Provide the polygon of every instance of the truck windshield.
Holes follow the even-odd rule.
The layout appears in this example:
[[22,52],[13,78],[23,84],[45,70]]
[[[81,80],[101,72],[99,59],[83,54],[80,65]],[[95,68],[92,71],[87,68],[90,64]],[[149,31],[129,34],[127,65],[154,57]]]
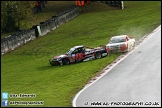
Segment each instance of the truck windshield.
[[125,42],[125,38],[123,37],[115,37],[110,40],[110,44],[115,43]]
[[73,54],[71,53],[76,49],[72,48],[65,54],[71,55],[69,54]]

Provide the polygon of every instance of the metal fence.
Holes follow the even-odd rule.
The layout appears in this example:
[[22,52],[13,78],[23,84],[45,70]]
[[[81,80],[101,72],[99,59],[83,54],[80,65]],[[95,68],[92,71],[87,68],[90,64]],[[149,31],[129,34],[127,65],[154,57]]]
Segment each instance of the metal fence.
[[123,1],[102,1],[100,2],[105,3],[111,6],[115,6],[119,8],[117,9],[124,9],[124,5]]
[[60,26],[64,23],[67,22],[75,17],[79,14],[79,7],[75,6],[73,7],[72,7],[54,16],[53,16],[49,19],[43,22],[39,22],[41,23],[39,25],[35,25],[31,28],[26,30],[22,30],[15,34],[10,35],[6,37],[3,39],[1,39],[1,55],[2,55],[17,48],[18,47],[23,45],[32,40],[36,39],[37,37],[46,35],[47,33],[53,30],[54,30]]

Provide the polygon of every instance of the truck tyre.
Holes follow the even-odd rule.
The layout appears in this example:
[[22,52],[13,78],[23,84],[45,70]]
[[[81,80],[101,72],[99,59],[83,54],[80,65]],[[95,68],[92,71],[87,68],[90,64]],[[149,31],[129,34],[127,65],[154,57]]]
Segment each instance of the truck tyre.
[[53,66],[54,66],[54,64],[51,60],[50,62],[50,65]]
[[63,65],[69,65],[70,63],[68,59],[67,58],[62,60]]
[[98,59],[102,58],[102,54],[99,52],[98,51],[95,55],[95,58]]
[[135,41],[133,44],[133,47],[135,47]]

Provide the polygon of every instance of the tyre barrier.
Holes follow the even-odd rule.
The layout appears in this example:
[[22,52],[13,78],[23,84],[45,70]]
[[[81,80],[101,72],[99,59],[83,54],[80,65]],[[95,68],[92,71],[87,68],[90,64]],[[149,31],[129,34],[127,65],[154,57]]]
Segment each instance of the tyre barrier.
[[105,1],[105,3],[111,6],[115,6],[119,8],[117,9],[124,9],[124,5],[123,1]]
[[16,34],[12,34],[8,36],[3,39],[1,39],[1,55],[2,55],[17,48],[18,47],[23,45],[32,40],[34,40],[39,37],[42,36],[44,36],[51,31],[54,30],[60,26],[64,23],[68,22],[69,21],[79,15],[79,7],[77,6],[73,6],[62,12],[61,12],[58,14],[43,22],[39,22],[41,23],[39,25],[35,25],[31,27],[33,28],[22,30],[21,30],[17,33]]
[[56,20],[55,18],[51,18],[47,21],[49,26],[51,30],[55,30],[57,26],[56,23],[55,19]]

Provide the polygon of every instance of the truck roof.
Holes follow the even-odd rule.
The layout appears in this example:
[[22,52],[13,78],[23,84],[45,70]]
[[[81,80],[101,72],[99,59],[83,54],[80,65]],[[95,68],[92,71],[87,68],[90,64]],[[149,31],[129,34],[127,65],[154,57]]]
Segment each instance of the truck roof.
[[76,46],[72,47],[74,48],[77,49],[75,48],[85,47],[82,45],[78,45],[80,46]]
[[124,37],[128,35],[117,35],[119,36],[114,36],[111,38],[118,37]]

